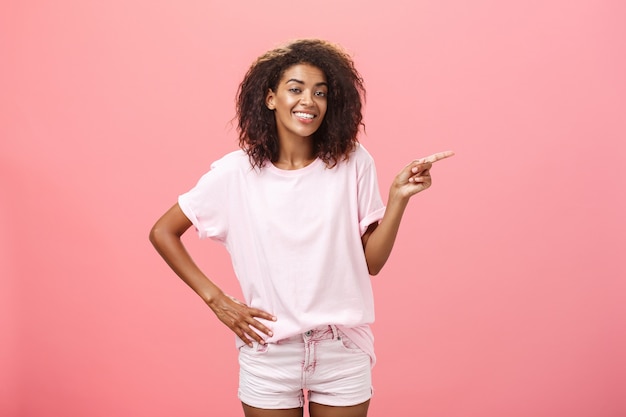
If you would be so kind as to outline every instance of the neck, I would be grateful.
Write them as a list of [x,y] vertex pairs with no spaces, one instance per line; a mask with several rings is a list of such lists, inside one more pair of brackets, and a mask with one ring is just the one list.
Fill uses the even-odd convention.
[[280,139],[278,160],[273,163],[276,167],[289,170],[304,168],[316,159],[313,153],[313,139],[309,137],[310,138],[294,138],[290,140],[286,140]]

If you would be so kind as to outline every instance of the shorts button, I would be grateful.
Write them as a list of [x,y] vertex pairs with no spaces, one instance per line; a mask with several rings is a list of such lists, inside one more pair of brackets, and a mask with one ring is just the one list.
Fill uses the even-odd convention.
[[305,333],[306,336],[311,336],[312,332],[311,330],[307,331]]

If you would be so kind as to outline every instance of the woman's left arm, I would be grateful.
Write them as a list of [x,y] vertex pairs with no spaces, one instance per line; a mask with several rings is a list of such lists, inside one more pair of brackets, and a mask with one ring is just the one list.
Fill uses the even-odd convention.
[[440,160],[455,155],[451,150],[413,161],[403,168],[395,178],[390,188],[388,202],[384,215],[380,222],[371,224],[362,237],[364,251],[369,273],[373,275],[378,274],[388,259],[394,244],[404,211],[411,197],[416,194],[430,187],[432,183],[430,172],[433,163]]

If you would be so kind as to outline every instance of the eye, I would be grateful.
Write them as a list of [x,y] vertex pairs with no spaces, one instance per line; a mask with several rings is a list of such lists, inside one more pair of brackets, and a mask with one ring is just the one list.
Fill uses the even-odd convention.
[[296,94],[301,92],[301,90],[299,88],[295,87],[291,88],[287,91],[289,91],[293,93],[297,93]]
[[327,93],[324,91],[316,91],[315,94],[316,96],[321,97],[326,97]]

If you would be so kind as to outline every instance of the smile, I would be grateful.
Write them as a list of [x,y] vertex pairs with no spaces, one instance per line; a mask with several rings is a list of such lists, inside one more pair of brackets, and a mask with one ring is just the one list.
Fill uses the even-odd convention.
[[298,112],[294,112],[294,115],[297,117],[305,119],[312,119],[316,116],[315,115],[308,113]]

